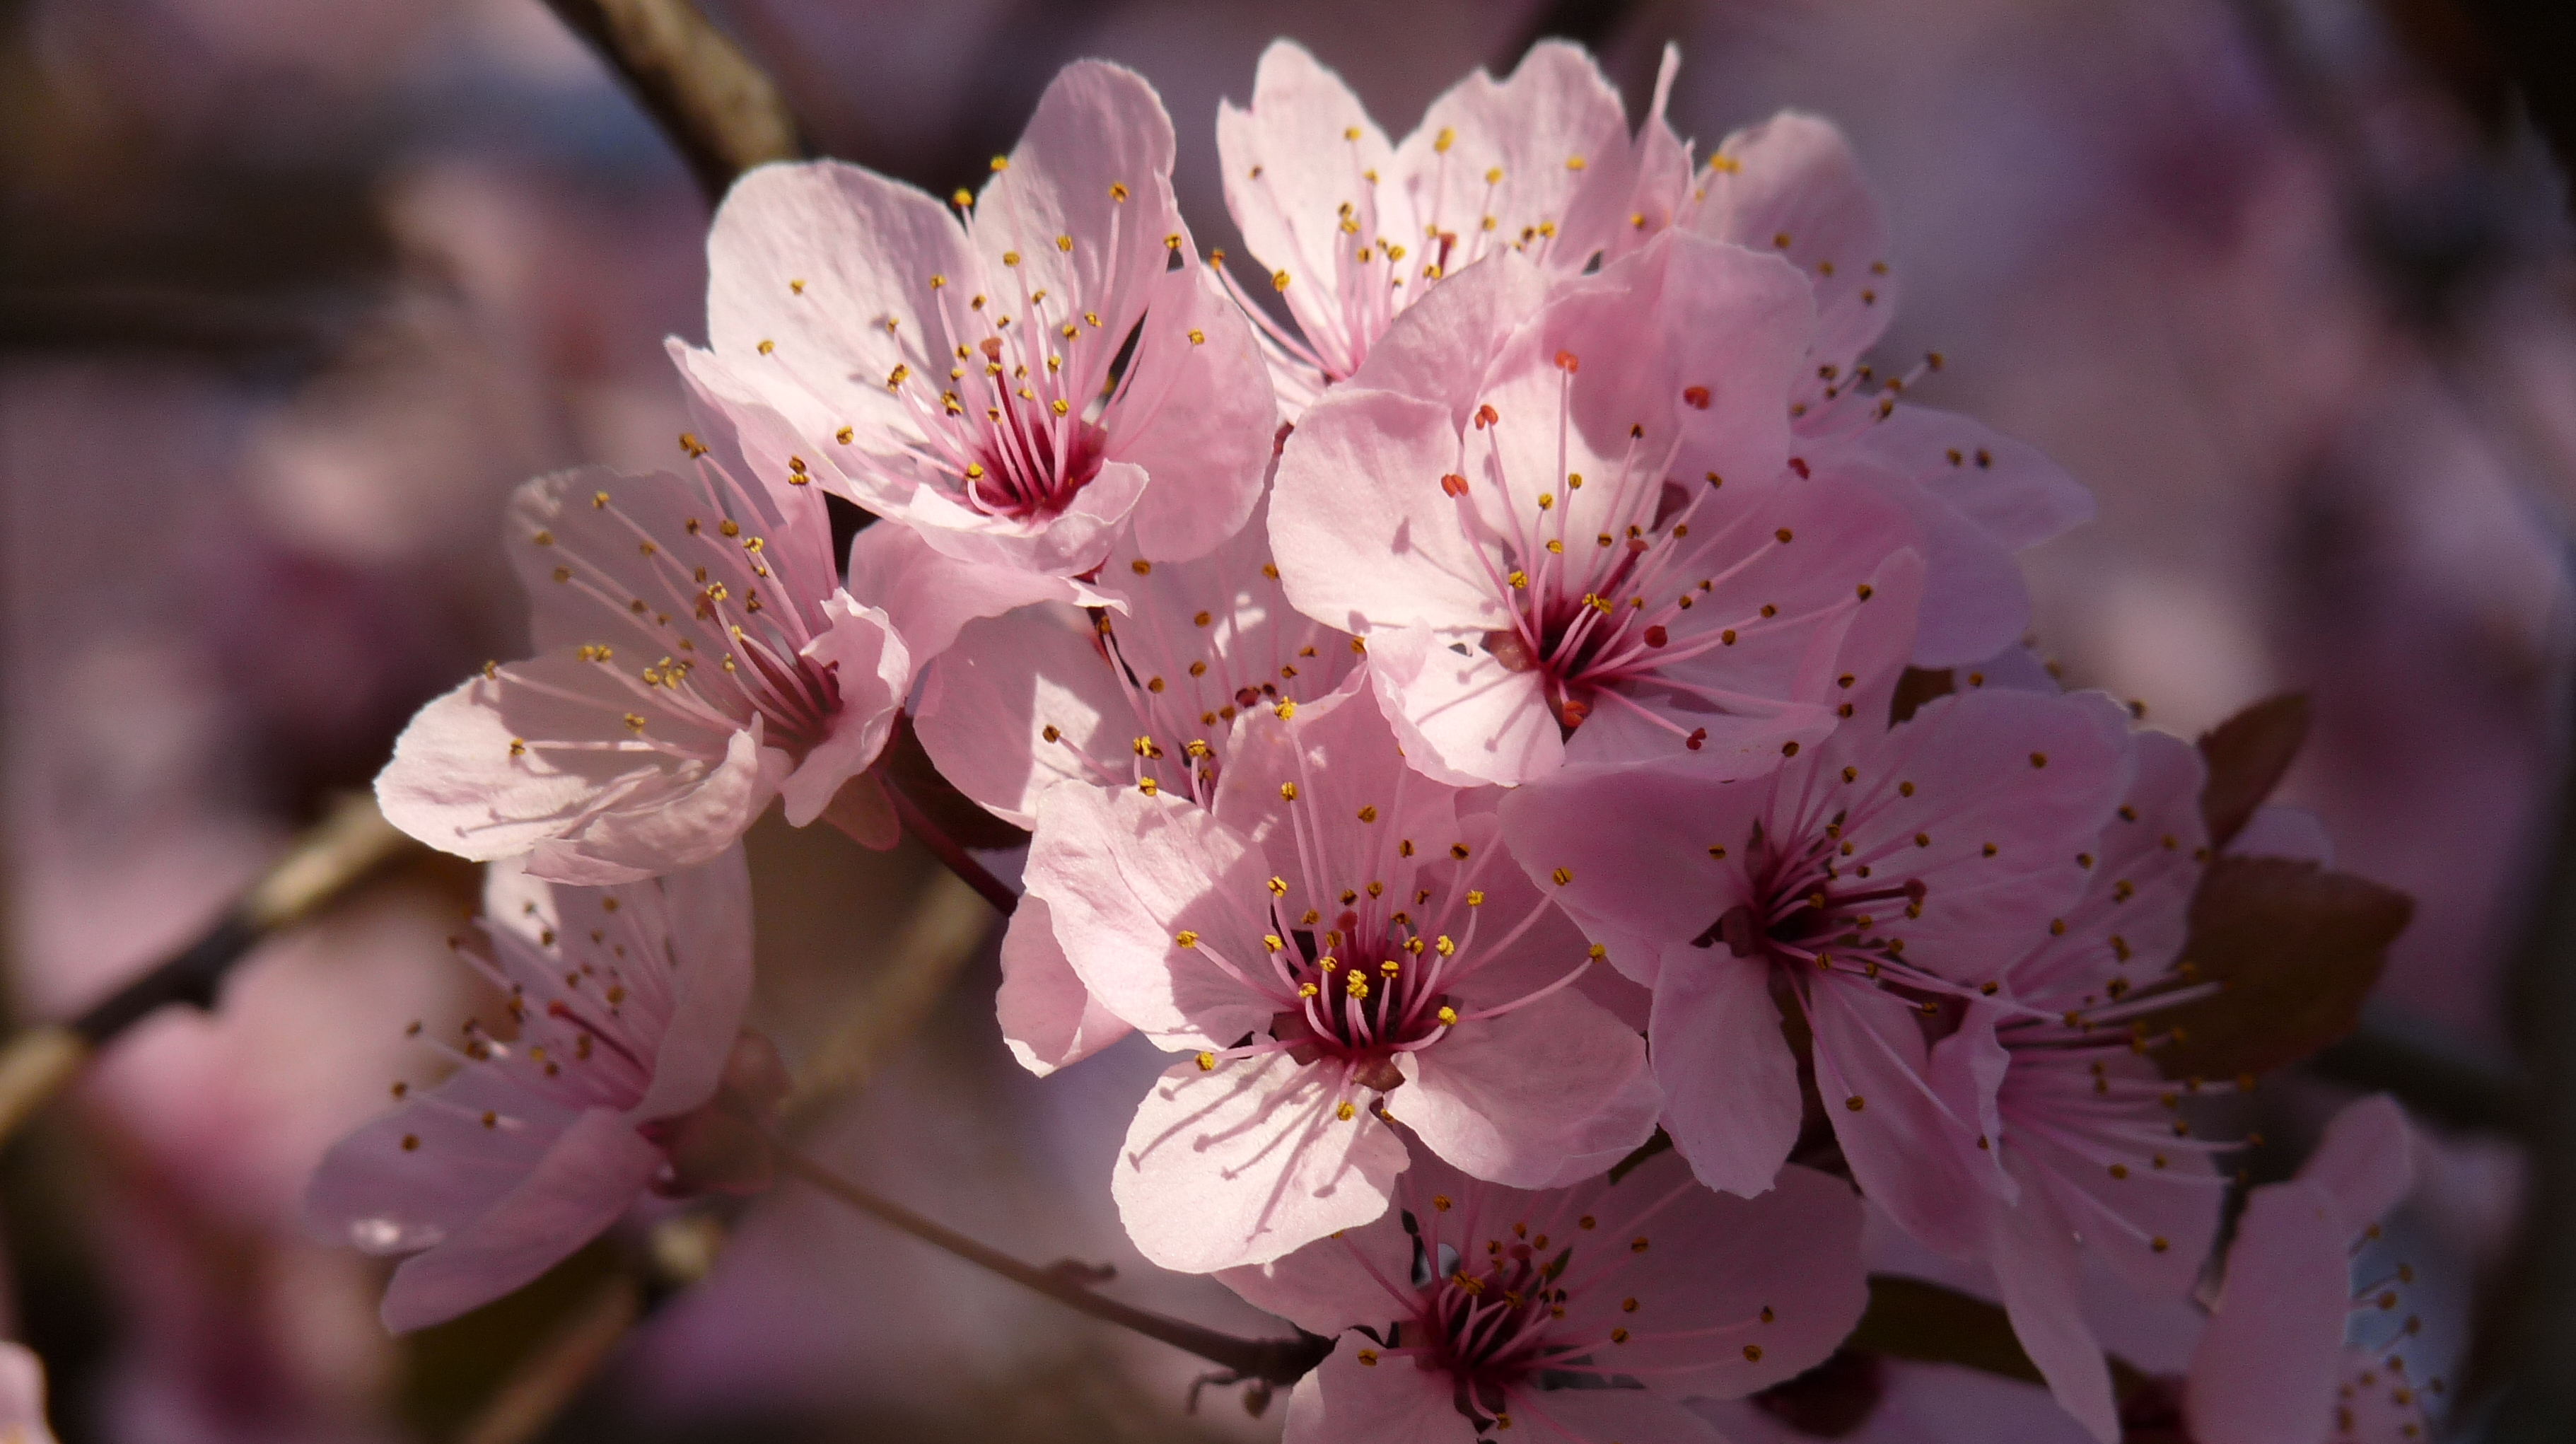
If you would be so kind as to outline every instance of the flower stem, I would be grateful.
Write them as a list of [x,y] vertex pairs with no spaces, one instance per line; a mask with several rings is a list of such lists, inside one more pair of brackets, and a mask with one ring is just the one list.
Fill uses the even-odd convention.
[[884,779],[884,787],[904,831],[928,848],[945,865],[980,894],[1000,913],[1009,917],[1016,909],[1018,894],[989,871],[927,815],[892,777]]
[[773,1142],[782,1167],[807,1183],[890,1226],[1083,1313],[1171,1345],[1222,1366],[1238,1380],[1290,1386],[1313,1369],[1331,1348],[1331,1341],[1311,1335],[1273,1339],[1245,1339],[1128,1305],[1093,1292],[1068,1269],[1037,1267],[1003,1253],[880,1196],[830,1170],[782,1142]]

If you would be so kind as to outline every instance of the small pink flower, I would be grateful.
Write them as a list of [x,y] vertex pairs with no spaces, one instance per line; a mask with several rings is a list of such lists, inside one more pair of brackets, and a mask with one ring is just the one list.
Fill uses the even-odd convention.
[[401,736],[376,788],[387,818],[428,845],[479,861],[525,856],[532,874],[592,886],[629,881],[704,862],[723,852],[777,796],[796,826],[826,815],[877,847],[894,842],[892,819],[865,770],[881,750],[909,681],[909,653],[880,610],[860,605],[838,586],[823,499],[798,473],[750,474],[720,415],[684,439],[692,475],[626,476],[592,468],[540,479],[520,488],[507,523],[507,545],[531,599],[537,658],[497,665],[424,708]]
[[[2125,723],[2111,707],[2028,693],[1985,691],[1937,700],[1894,729],[1849,725],[1758,781],[1725,783],[1674,770],[1562,774],[1504,798],[1505,835],[1536,879],[1553,890],[1622,972],[1653,989],[1654,1069],[1667,1097],[1663,1126],[1709,1186],[1750,1197],[1769,1187],[1801,1129],[1800,1062],[1781,1030],[1780,1000],[1797,1009],[1812,1037],[1814,1079],[1856,1180],[1911,1233],[1941,1251],[1966,1256],[1983,1244],[1981,1198],[2010,1194],[1991,1151],[1977,1149],[1983,1100],[1935,1085],[1935,1051],[1993,1048],[1991,1023],[1939,1037],[1935,1021],[1984,997],[1994,969],[2079,898],[2087,877],[2076,856],[2092,847],[2125,779]],[[1884,690],[1861,696],[1871,716],[1886,704]]]
[[768,1043],[740,1029],[752,981],[749,880],[740,849],[653,881],[597,889],[551,886],[506,863],[491,868],[483,922],[455,950],[507,995],[514,1036],[505,1038],[469,1023],[462,1050],[444,1048],[457,1070],[424,1093],[395,1085],[404,1105],[333,1146],[307,1192],[306,1217],[316,1229],[372,1254],[409,1255],[393,1274],[382,1309],[387,1326],[401,1332],[452,1318],[523,1286],[607,1228],[649,1187],[670,1191],[759,1180],[765,1156],[737,1112],[774,1102],[784,1080]]
[[1363,371],[1308,411],[1281,455],[1270,533],[1290,600],[1309,615],[1367,638],[1378,693],[1416,766],[1453,783],[1523,783],[1565,764],[1691,761],[1715,776],[1747,776],[1777,765],[1784,744],[1812,745],[1833,729],[1852,683],[1893,671],[1907,654],[1920,569],[1905,511],[1837,472],[1787,470],[1786,389],[1812,323],[1804,287],[1783,263],[1684,235],[1668,235],[1595,275],[1548,293],[1534,267],[1506,252],[1455,276],[1403,316]]
[[1658,1155],[1613,1182],[1605,1178],[1539,1194],[1481,1183],[1436,1160],[1419,1161],[1397,1185],[1397,1206],[1378,1219],[1259,1266],[1229,1270],[1220,1276],[1249,1300],[1338,1343],[1331,1356],[1296,1386],[1287,1415],[1286,1444],[1462,1444],[1486,1436],[1603,1444],[1607,1441],[1718,1441],[1717,1433],[1678,1402],[1686,1398],[1735,1398],[1793,1377],[1825,1359],[1858,1321],[1868,1299],[1860,1253],[1861,1208],[1846,1184],[1804,1168],[1785,1168],[1773,1193],[1747,1201],[1704,1191],[1677,1160]]
[[[2121,1430],[2107,1366],[2081,1305],[2081,1264],[2087,1252],[2109,1263],[2132,1287],[2151,1297],[2187,1298],[2216,1235],[2224,1180],[2209,1159],[2215,1145],[2190,1137],[2176,1111],[2181,1091],[2133,1048],[2126,1022],[2133,1011],[2167,1005],[2185,984],[2174,973],[2208,835],[2199,808],[2206,771],[2195,747],[2163,733],[2134,734],[2126,795],[2094,844],[2076,855],[2089,880],[2082,896],[2029,934],[2040,941],[2001,970],[1999,996],[1969,1005],[1968,1044],[1934,1046],[1935,1086],[1949,1096],[1985,1099],[1975,1146],[1999,1157],[2015,1188],[1993,1202],[1981,1253],[1994,1270],[2018,1337],[2063,1406],[2106,1444],[2115,1444]],[[2068,700],[2112,711],[2108,698],[2090,694]]]
[[[1480,70],[1435,100],[1412,135],[1392,145],[1342,80],[1292,41],[1278,40],[1261,57],[1250,106],[1220,105],[1218,142],[1229,210],[1296,324],[1294,333],[1270,321],[1260,303],[1236,293],[1256,325],[1291,421],[1329,385],[1355,375],[1396,316],[1461,268],[1506,251],[1526,257],[1549,276],[1575,278],[1597,258],[1615,258],[1663,228],[1688,181],[1688,157],[1660,120],[1673,57],[1669,57],[1646,135],[1632,143],[1619,95],[1581,47],[1543,40],[1499,83]],[[1633,203],[1648,166],[1660,180],[1651,214]]]
[[[2196,1444],[2317,1444],[2330,1436],[2386,1444],[2428,1437],[2421,1392],[2440,1383],[2411,1377],[2403,1353],[2414,1327],[2398,1313],[2397,1277],[2354,1286],[2352,1258],[2414,1182],[2407,1125],[2395,1102],[2376,1095],[2345,1107],[2294,1180],[2252,1190],[2229,1252],[2226,1277],[2184,1383],[2183,1412]],[[2335,1433],[2347,1407],[2352,1422]]]
[[[1061,784],[1132,788],[1152,778],[1160,794],[1212,804],[1237,716],[1281,701],[1307,701],[1333,691],[1357,660],[1351,639],[1295,612],[1282,598],[1262,527],[1255,523],[1205,557],[1155,565],[1122,543],[1105,566],[1101,609],[1089,616],[1069,605],[1034,606],[973,624],[926,672],[915,725],[924,747],[950,782],[994,813],[1023,826],[1034,825],[1039,795]],[[1013,915],[1003,948],[997,1007],[1006,1042],[1023,1064],[1042,1075],[1096,1052],[1131,1031],[1091,998],[1053,938],[1051,916],[1042,900],[1029,897]]]
[[1787,111],[1765,123],[1729,135],[1703,170],[1677,224],[1695,233],[1787,259],[1809,280],[1816,301],[1817,326],[1790,403],[1798,455],[1807,466],[1848,470],[1909,511],[1921,531],[1929,569],[1914,659],[1920,666],[1951,666],[1990,656],[2019,639],[2028,624],[2028,594],[2012,554],[2091,519],[2090,494],[2041,454],[1966,417],[1898,402],[1922,370],[1881,381],[1862,357],[1884,334],[1898,295],[1884,218],[1845,139],[1829,121]]
[[872,511],[919,530],[932,547],[958,559],[1071,576],[1096,566],[1124,526],[1155,561],[1201,555],[1238,529],[1258,499],[1276,419],[1267,376],[1249,324],[1202,267],[1171,262],[1196,255],[1171,193],[1173,129],[1152,89],[1130,70],[1089,60],[1065,68],[1042,97],[1021,143],[957,220],[932,196],[851,165],[829,162],[762,167],[736,183],[710,233],[709,351],[686,353],[682,364],[730,399],[773,407],[816,479]]
[[1573,988],[1594,962],[1574,927],[1525,881],[1474,800],[1412,772],[1357,676],[1327,698],[1254,713],[1239,729],[1211,810],[1160,791],[1059,786],[1041,797],[1028,892],[1050,910],[1056,939],[1091,999],[1164,1045],[1196,1054],[1167,1073],[1142,1104],[1113,1174],[1113,1192],[1138,1247],[1161,1266],[1201,1272],[1274,1258],[1322,1235],[1377,1218],[1409,1151],[1390,1123],[1398,1114],[1429,1150],[1481,1178],[1534,1187],[1604,1169],[1651,1134],[1657,1101],[1638,1034]]

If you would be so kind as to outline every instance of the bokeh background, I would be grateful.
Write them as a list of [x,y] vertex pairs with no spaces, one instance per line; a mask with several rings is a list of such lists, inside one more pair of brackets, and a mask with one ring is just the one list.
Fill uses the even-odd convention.
[[[2186,736],[2273,691],[2307,689],[2317,728],[2285,796],[2323,819],[2340,864],[2416,896],[2363,1040],[2264,1098],[2271,1173],[2353,1088],[2405,1083],[2428,1124],[2422,1183],[2400,1222],[2446,1353],[2474,1375],[2509,1369],[2534,1196],[2526,1097],[2535,1034],[2525,939],[2556,834],[2570,667],[2566,512],[2576,497],[2576,299],[2564,181],[2510,80],[2528,37],[2469,0],[1644,0],[1624,5],[1114,0],[711,0],[707,12],[776,78],[811,147],[948,191],[1009,145],[1054,69],[1086,54],[1127,62],[1158,85],[1180,131],[1179,192],[1203,245],[1232,243],[1216,169],[1213,116],[1281,33],[1338,67],[1394,134],[1467,70],[1508,67],[1539,34],[1575,35],[1641,107],[1665,41],[1685,57],[1671,115],[1701,146],[1787,105],[1839,120],[1888,205],[1906,297],[1887,355],[1941,349],[1949,365],[1917,393],[2038,443],[2095,490],[2099,521],[2028,556],[2042,652]],[[520,651],[525,616],[494,541],[502,499],[523,477],[584,461],[656,465],[682,423],[662,338],[702,338],[704,199],[687,169],[592,54],[534,0],[0,0],[0,862],[8,1006],[19,1021],[65,1017],[193,938],[335,790],[364,786],[410,710],[486,658]],[[805,1195],[642,1222],[514,1301],[402,1342],[374,1323],[378,1266],[305,1237],[295,1204],[321,1148],[431,1066],[401,1035],[415,1017],[452,1025],[479,1005],[441,945],[474,887],[465,871],[420,864],[251,957],[211,1015],[173,1009],[127,1035],[0,1160],[0,1327],[46,1356],[65,1441],[1262,1439],[1277,1431],[1222,1389],[1185,1414],[1193,1362],[1065,1314]],[[1044,1082],[1013,1066],[992,1025],[989,917],[922,853],[875,854],[771,820],[752,835],[763,971],[759,1015],[807,1080],[795,1114],[820,1152],[886,1191],[1024,1253],[1119,1264],[1128,1296],[1230,1328],[1262,1321],[1207,1281],[1155,1276],[1122,1240],[1105,1188],[1111,1152],[1156,1057],[1138,1042]],[[574,1338],[602,1360],[551,1423],[512,1424],[496,1401]]]

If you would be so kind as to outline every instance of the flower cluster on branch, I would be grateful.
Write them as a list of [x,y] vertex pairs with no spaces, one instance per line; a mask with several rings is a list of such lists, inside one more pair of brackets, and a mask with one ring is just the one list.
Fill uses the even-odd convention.
[[[1333,73],[1282,41],[1216,131],[1250,274],[1198,249],[1172,195],[1173,125],[1142,78],[1103,62],[1069,66],[980,192],[938,198],[845,163],[771,164],[741,179],[713,222],[707,347],[671,344],[696,417],[670,475],[574,473],[528,484],[506,537],[533,606],[536,657],[489,666],[415,720],[378,785],[388,817],[430,845],[494,863],[490,915],[457,949],[509,997],[507,1024],[468,1030],[449,1077],[336,1149],[311,1194],[314,1217],[363,1249],[402,1255],[385,1318],[417,1327],[517,1287],[612,1223],[636,1195],[760,1187],[779,1062],[741,1023],[751,963],[741,832],[771,803],[883,847],[899,832],[883,754],[902,714],[949,787],[1031,835],[996,1011],[1013,1053],[1045,1074],[1137,1033],[1169,1054],[1104,1182],[1147,1259],[1207,1274],[1330,1343],[1288,1405],[1290,1441],[1716,1438],[1693,1402],[1830,1386],[1871,1333],[1865,1217],[1983,1273],[2030,1367],[2093,1438],[2323,1439],[2341,1376],[2396,1369],[2345,1329],[2349,1243],[2393,1203],[2406,1137],[2393,1107],[2361,1104],[2301,1179],[2254,1190],[2223,1270],[2211,1257],[2237,1174],[2198,1097],[2239,1091],[2345,1032],[2408,903],[2310,856],[2247,855],[2248,831],[2305,724],[2295,703],[2263,706],[2193,746],[2100,693],[2065,692],[2023,646],[2031,611],[2015,554],[2087,519],[2086,491],[2035,450],[1908,394],[1942,357],[1887,371],[1871,360],[1899,295],[1881,212],[1833,125],[1791,113],[1727,137],[1701,160],[1662,118],[1671,54],[1642,128],[1579,48],[1542,43],[1504,80],[1472,75],[1392,141]],[[2104,1354],[2090,1273],[2132,1296],[2214,1309],[2189,1377],[2138,1382]],[[2420,1393],[2373,1393],[2370,1428],[2419,1426]],[[879,519],[835,558],[826,493]]]

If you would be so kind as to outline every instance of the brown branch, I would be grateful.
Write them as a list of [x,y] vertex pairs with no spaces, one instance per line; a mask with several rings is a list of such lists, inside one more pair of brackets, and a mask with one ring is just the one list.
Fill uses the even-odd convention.
[[627,89],[686,160],[711,202],[720,200],[739,174],[766,162],[799,158],[804,152],[794,121],[774,82],[688,0],[546,0],[558,18],[600,54]]
[[1220,1365],[1237,1381],[1257,1381],[1276,1386],[1292,1385],[1323,1360],[1333,1342],[1313,1335],[1276,1339],[1246,1339],[1128,1305],[1092,1292],[1076,1269],[1067,1267],[1041,1268],[1007,1255],[878,1195],[833,1172],[780,1142],[774,1145],[782,1168],[844,1203],[892,1227],[1089,1316],[1124,1327]]
[[905,832],[928,849],[957,876],[969,884],[1005,917],[1015,912],[1019,895],[988,870],[931,818],[898,783],[888,777],[884,787]]

